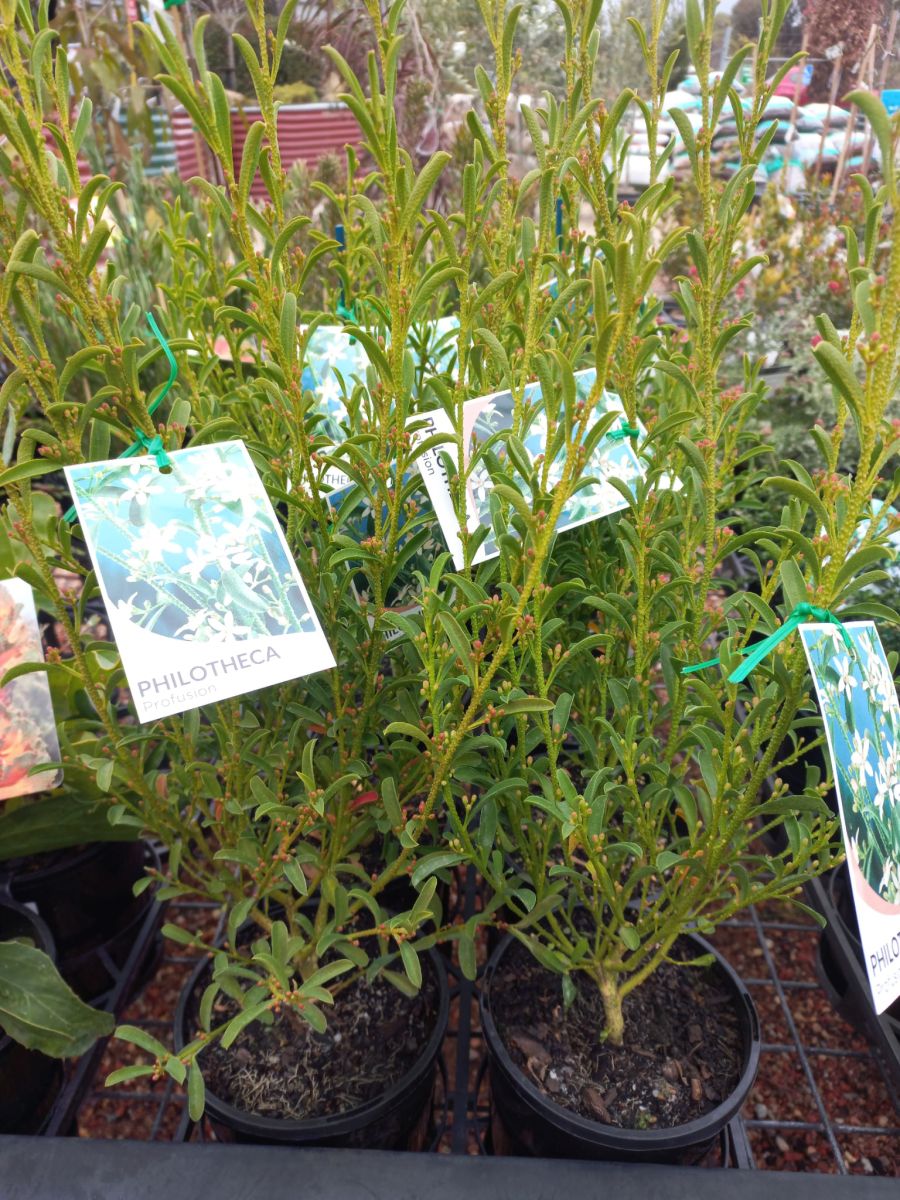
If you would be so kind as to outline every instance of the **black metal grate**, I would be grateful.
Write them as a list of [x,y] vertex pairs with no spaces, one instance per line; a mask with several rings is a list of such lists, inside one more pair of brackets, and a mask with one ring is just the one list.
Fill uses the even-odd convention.
[[[785,968],[790,947],[802,941],[815,947],[818,932],[811,924],[770,917],[752,908],[747,916],[726,924],[715,938],[721,949],[727,949],[729,936],[748,932],[756,942],[762,969],[757,973],[740,971],[761,1010],[763,1049],[757,1093],[767,1094],[767,1078],[797,1076],[798,1091],[786,1100],[795,1107],[809,1107],[808,1116],[797,1119],[772,1113],[766,1100],[750,1100],[750,1110],[740,1118],[749,1148],[749,1167],[764,1167],[772,1145],[780,1157],[799,1154],[807,1159],[806,1169],[835,1172],[893,1174],[900,1166],[900,1099],[891,1077],[871,1048],[834,1013],[818,979],[809,978],[804,963],[787,975]],[[864,1120],[843,1118],[834,1098],[836,1090],[833,1075],[845,1081],[864,1079],[869,1105],[876,1096],[881,1103]],[[863,1147],[870,1138],[891,1141],[893,1163],[881,1164],[878,1153],[866,1154]],[[803,1034],[812,1022],[797,1017],[810,1002],[822,1010],[821,1034]],[[849,1035],[851,1044],[836,1044]]]
[[[900,1174],[900,1096],[883,1057],[836,1014],[815,975],[818,928],[804,920],[786,919],[784,909],[753,911],[721,927],[713,939],[740,971],[761,1012],[763,1051],[759,1081],[745,1113],[732,1122],[712,1165],[749,1169],[778,1168],[848,1174]],[[102,1083],[110,1064],[101,1045],[75,1065],[45,1132],[50,1135],[79,1131],[99,1136],[141,1136],[149,1140],[205,1140],[212,1135],[203,1125],[195,1128],[189,1120],[181,1090],[169,1080],[144,1087],[104,1089]],[[490,1146],[491,1112],[484,1050],[477,1015],[478,984],[466,980],[451,962],[451,1023],[438,1079],[430,1150],[454,1154],[486,1154]],[[107,1001],[110,1009],[120,1013],[158,927],[161,914],[154,914],[147,922]],[[124,1018],[167,1042],[171,1023],[146,1013],[152,999],[146,991],[124,1011]],[[175,994],[196,960],[181,953],[165,953],[156,974]],[[178,902],[168,908],[167,919],[215,926],[216,911],[211,904]],[[454,905],[463,916],[471,915],[479,901],[474,871],[461,875]],[[825,891],[817,885],[810,898],[819,906],[828,906]],[[853,1107],[857,1093],[866,1112]]]

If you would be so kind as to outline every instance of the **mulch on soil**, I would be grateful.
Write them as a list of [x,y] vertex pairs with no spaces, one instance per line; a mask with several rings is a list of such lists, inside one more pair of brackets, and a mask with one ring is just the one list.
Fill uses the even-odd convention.
[[[600,992],[582,974],[573,980],[577,994],[568,1010],[563,1005],[560,977],[540,965],[518,942],[507,951],[491,981],[491,1011],[501,1038],[516,1064],[547,1099],[588,1119],[625,1128],[666,1128],[687,1123],[718,1106],[735,1089],[742,1070],[742,1036],[737,1010],[726,977],[715,967],[680,967],[667,962],[626,998],[623,1007],[625,1030],[621,1047],[600,1039],[607,1020]],[[691,944],[686,941],[673,947],[673,958],[692,958]]]
[[[438,987],[429,961],[423,957],[424,978],[418,994],[408,997],[382,977],[370,983],[357,979],[338,995],[333,1008],[328,1010],[327,1028],[320,1033],[296,1016],[292,1022],[284,1013],[269,1027],[257,1022],[244,1029],[226,1052],[217,1042],[204,1053],[204,1072],[208,1089],[220,1099],[245,1112],[271,1117],[300,1120],[345,1113],[381,1096],[411,1070],[433,1034],[438,1010]],[[240,1011],[234,1001],[223,997],[213,1007],[213,1025],[222,1024]]]

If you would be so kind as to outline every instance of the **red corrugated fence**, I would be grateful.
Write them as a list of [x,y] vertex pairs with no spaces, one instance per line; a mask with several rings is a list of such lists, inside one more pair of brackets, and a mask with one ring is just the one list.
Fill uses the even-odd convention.
[[[299,160],[312,167],[328,152],[342,155],[345,144],[359,145],[362,139],[358,124],[349,109],[341,103],[316,103],[300,105],[285,105],[277,113],[279,148],[285,170]],[[192,119],[184,109],[179,107],[172,113],[172,127],[179,173],[185,179],[205,173],[200,163]],[[252,123],[259,118],[259,108],[244,105],[241,109],[232,109],[232,131],[235,171],[239,170],[246,133]],[[250,190],[255,198],[265,195],[265,186],[258,173]]]

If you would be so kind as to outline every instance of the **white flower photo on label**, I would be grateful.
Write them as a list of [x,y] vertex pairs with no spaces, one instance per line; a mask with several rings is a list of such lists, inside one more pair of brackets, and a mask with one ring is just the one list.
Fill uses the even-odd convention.
[[65,468],[141,720],[192,708],[334,666],[334,661],[260,478],[242,441],[173,451],[171,474],[160,473],[153,457]]
[[883,1012],[900,993],[900,958],[890,947],[900,944],[900,708],[891,673],[876,627],[870,622],[850,622],[840,627],[830,624],[804,624],[799,628],[820,703],[838,800],[852,892],[876,1011]]

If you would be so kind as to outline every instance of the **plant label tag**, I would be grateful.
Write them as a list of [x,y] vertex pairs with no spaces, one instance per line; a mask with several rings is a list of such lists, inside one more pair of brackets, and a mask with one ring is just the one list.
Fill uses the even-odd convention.
[[[318,325],[308,336],[305,352],[304,386],[313,391],[324,417],[322,428],[336,445],[345,440],[341,428],[349,419],[346,402],[357,384],[366,385],[369,359],[363,344],[342,326]],[[419,394],[423,378],[437,374],[449,374],[455,369],[457,353],[458,318],[451,316],[421,323],[410,330],[409,347],[415,367],[413,394]]]
[[[43,764],[59,762],[60,754],[47,672],[41,670],[18,675],[0,688],[0,801],[53,788],[61,781],[57,767],[31,774],[33,769]],[[14,668],[27,664],[43,663],[44,657],[33,592],[27,583],[18,579],[0,580],[0,681]]]
[[[470,534],[485,526],[489,532],[472,556],[472,566],[499,555],[492,522],[491,500],[494,484],[484,456],[471,465],[475,450],[497,434],[512,428],[514,404],[510,391],[504,391],[466,401],[463,407],[463,436],[468,472],[465,492],[466,526]],[[568,499],[560,515],[556,530],[563,531],[628,508],[630,501],[610,480],[616,479],[630,488],[646,471],[629,438],[614,439],[605,434],[594,448],[582,474],[591,481]],[[463,569],[465,561],[452,485],[442,458],[445,453],[456,467],[457,449],[450,417],[442,409],[408,419],[419,444],[435,434],[445,434],[451,439],[420,454],[417,462],[457,569]],[[539,383],[533,382],[525,390],[525,428],[521,440],[533,462],[547,452],[548,423]],[[595,404],[596,419],[612,412],[626,417],[618,395],[604,391]],[[588,402],[596,377],[594,369],[575,373],[577,398]],[[528,499],[528,490],[524,480],[507,461],[502,440],[494,438],[491,448],[499,461],[510,468],[514,483]],[[547,473],[546,488],[551,491],[563,477],[564,453],[562,449],[554,458]]]
[[890,668],[874,622],[864,621],[845,624],[854,650],[846,646],[838,627],[828,624],[804,624],[800,631],[817,692],[831,758],[854,902],[875,1011],[881,1014],[900,994],[900,708]]
[[65,470],[140,721],[144,722],[334,667],[334,659],[260,478],[242,441],[233,441],[171,452],[171,473],[162,473],[152,457],[68,466]]
[[314,392],[320,409],[325,417],[324,430],[333,441],[338,443],[344,440],[340,427],[349,420],[345,399],[351,395],[357,383],[365,385],[369,363],[368,355],[360,342],[338,326],[319,325],[309,335],[305,352],[305,363],[311,377],[309,387]]

